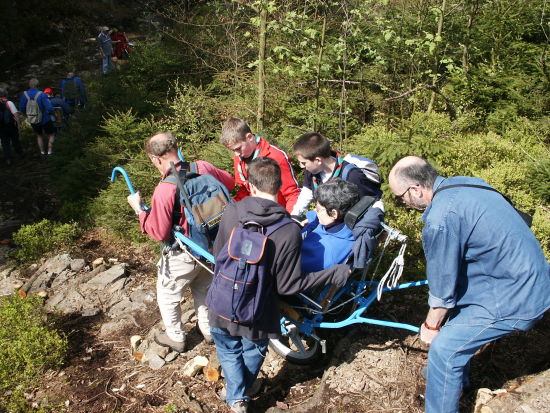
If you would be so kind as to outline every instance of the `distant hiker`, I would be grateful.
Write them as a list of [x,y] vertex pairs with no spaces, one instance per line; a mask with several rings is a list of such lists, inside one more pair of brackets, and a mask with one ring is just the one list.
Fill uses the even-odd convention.
[[118,59],[128,59],[130,51],[131,50],[129,44],[128,40],[121,26],[117,28],[113,28],[111,35],[111,39],[114,46],[114,56]]
[[73,107],[77,106],[82,109],[85,105],[87,100],[84,86],[81,77],[75,76],[73,71],[69,71],[64,79],[61,80],[61,96],[65,101],[67,103]]
[[458,413],[462,389],[469,386],[469,367],[472,356],[486,344],[512,333],[531,329],[550,307],[550,267],[538,241],[518,211],[498,192],[480,178],[460,176],[444,178],[423,158],[408,156],[396,162],[389,175],[389,186],[394,195],[408,207],[423,211],[422,241],[426,260],[426,275],[429,282],[428,304],[430,308],[420,330],[420,340],[431,344],[428,356],[425,407],[426,413]]
[[258,157],[267,157],[275,160],[279,165],[281,169],[282,185],[278,194],[278,202],[289,212],[291,212],[299,196],[300,190],[289,159],[286,153],[259,136],[253,134],[249,126],[244,120],[237,118],[229,118],[225,122],[222,128],[220,143],[229,149],[234,152],[234,173],[236,184],[240,185],[234,199],[238,201],[250,195],[248,180],[248,164],[254,159]]
[[29,80],[30,89],[24,92],[19,103],[19,111],[25,114],[28,121],[36,134],[38,147],[39,147],[41,157],[45,159],[46,149],[44,145],[44,137],[47,137],[47,155],[53,154],[53,147],[55,131],[54,127],[51,121],[51,115],[54,114],[54,110],[47,96],[41,91],[37,89],[39,82],[35,77]]
[[96,39],[99,46],[99,50],[102,58],[102,72],[104,75],[114,69],[114,65],[112,59],[113,51],[113,47],[111,38],[109,34],[109,27],[104,26],[99,34]]
[[303,181],[303,187],[291,213],[294,216],[300,216],[307,208],[314,197],[315,188],[322,183],[334,178],[339,178],[357,185],[360,191],[359,196],[373,196],[380,199],[382,195],[380,187],[380,183],[369,180],[363,170],[348,162],[341,157],[340,154],[332,150],[328,139],[319,133],[312,132],[301,135],[294,144],[293,149],[294,155],[299,162],[301,167],[305,169]]
[[[180,305],[184,289],[189,286],[194,299],[194,304],[198,322],[198,326],[206,341],[211,342],[210,329],[208,323],[208,311],[205,305],[205,299],[212,277],[208,271],[195,261],[187,250],[178,249],[165,249],[158,263],[157,302],[167,332],[155,335],[155,342],[178,352],[183,352],[185,345],[185,334],[181,319],[181,310]],[[145,150],[149,158],[164,179],[155,188],[151,201],[151,208],[145,212],[142,208],[140,192],[128,196],[128,202],[138,216],[141,230],[156,240],[171,244],[173,240],[172,230],[175,223],[182,227],[184,235],[188,235],[189,226],[180,204],[176,209],[176,185],[165,180],[171,173],[170,163],[173,162],[178,170],[187,165],[179,159],[176,139],[168,132],[160,132],[147,139],[145,145]],[[199,175],[210,174],[224,185],[230,192],[234,186],[233,177],[228,173],[217,168],[205,161],[200,160],[194,163]]]
[[47,96],[54,109],[54,114],[51,115],[51,119],[54,126],[57,129],[64,127],[67,122],[69,117],[74,111],[73,107],[66,102],[61,98],[53,95],[53,91],[51,88],[45,88],[44,92]]
[[7,90],[4,88],[0,88],[0,137],[4,160],[7,165],[11,165],[13,161],[11,153],[11,145],[17,154],[22,154],[23,152],[19,138],[19,129],[21,129],[21,123],[19,114],[14,103],[7,99]]
[[[282,182],[280,166],[274,159],[259,156],[248,164],[248,187],[250,195],[239,202],[228,205],[221,221],[214,247],[216,262],[215,278],[208,293],[209,317],[212,335],[227,384],[225,398],[233,413],[247,413],[250,392],[266,356],[269,338],[279,338],[281,329],[277,294],[292,295],[316,286],[331,283],[342,287],[350,273],[348,265],[338,265],[326,270],[303,275],[300,269],[301,234],[300,227],[277,201]],[[236,268],[244,268],[241,272],[242,277],[250,282],[233,282]],[[230,262],[235,257],[247,263],[243,266]],[[251,315],[249,321],[237,318],[238,314]],[[249,240],[245,236],[247,229],[251,233]],[[263,243],[261,234],[268,235]],[[242,275],[248,268],[249,274]],[[251,279],[256,273],[259,277]]]

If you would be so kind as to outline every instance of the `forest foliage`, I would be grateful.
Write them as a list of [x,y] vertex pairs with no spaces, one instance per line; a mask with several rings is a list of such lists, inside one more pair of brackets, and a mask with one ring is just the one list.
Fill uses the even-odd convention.
[[[230,116],[244,117],[256,132],[287,151],[303,132],[315,130],[327,136],[338,150],[369,156],[377,160],[385,180],[393,163],[404,155],[420,155],[432,161],[443,175],[472,175],[481,177],[509,196],[518,208],[534,215],[533,231],[549,254],[550,234],[549,70],[547,62],[550,29],[546,1],[422,0],[301,0],[272,1],[224,0],[192,2],[175,0],[161,3],[149,2],[146,13],[150,16],[149,41],[137,46],[130,61],[115,73],[90,82],[90,106],[67,132],[81,137],[78,143],[61,148],[65,162],[58,164],[57,195],[63,200],[62,219],[77,219],[108,228],[124,237],[143,241],[131,210],[126,203],[127,189],[122,181],[109,185],[110,170],[116,165],[124,166],[147,201],[160,177],[142,151],[145,138],[159,129],[174,131],[188,160],[203,159],[231,171],[231,153],[218,144],[222,120]],[[418,213],[397,206],[385,186],[387,219],[419,242],[420,226]],[[416,242],[410,256],[421,258],[420,243]],[[421,259],[412,268],[422,269]]]

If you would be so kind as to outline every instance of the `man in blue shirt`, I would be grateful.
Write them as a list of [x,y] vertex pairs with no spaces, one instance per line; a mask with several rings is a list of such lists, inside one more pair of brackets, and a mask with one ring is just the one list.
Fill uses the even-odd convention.
[[[47,96],[41,91],[37,89],[39,82],[35,77],[29,80],[29,89],[24,92],[19,103],[19,111],[25,114],[28,120],[36,134],[37,138],[37,142],[40,152],[41,158],[45,158],[44,136],[48,141],[47,152],[49,156],[53,153],[53,146],[55,131],[50,115],[54,114],[54,110]],[[33,112],[28,114],[28,110]]]
[[86,95],[82,80],[79,76],[75,76],[73,71],[68,71],[66,78],[61,80],[61,96],[65,101],[68,104],[74,108],[77,104],[79,108],[83,108],[86,102]]
[[96,39],[99,47],[100,53],[102,57],[102,72],[104,75],[114,69],[114,65],[111,58],[112,58],[113,52],[112,40],[109,34],[109,27],[104,26]]
[[[536,238],[511,204],[498,192],[481,188],[460,186],[466,184],[492,188],[482,179],[462,176],[442,178],[428,162],[421,158],[410,156],[399,160],[389,173],[389,184],[392,192],[408,207],[424,211],[422,218],[424,225],[422,240],[427,263],[427,276],[430,288],[428,301],[430,309],[420,331],[420,338],[427,343],[431,343],[428,360],[426,391],[426,413],[458,413],[461,389],[468,384],[468,369],[470,358],[483,345],[515,331],[530,329],[550,306],[550,267]],[[457,187],[442,189],[452,185]]]

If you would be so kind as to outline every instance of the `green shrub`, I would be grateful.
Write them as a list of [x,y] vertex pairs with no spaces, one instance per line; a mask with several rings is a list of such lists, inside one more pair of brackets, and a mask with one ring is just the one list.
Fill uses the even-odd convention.
[[45,319],[43,309],[43,300],[35,295],[22,298],[17,294],[0,299],[0,405],[6,406],[9,412],[23,411],[23,392],[29,387],[36,384],[42,373],[49,368],[55,368],[61,365],[67,350],[67,339],[59,334]]
[[48,252],[68,246],[78,234],[78,229],[76,223],[71,223],[61,224],[44,219],[37,223],[22,226],[13,236],[14,243],[19,247],[15,251],[16,258],[24,262],[36,259]]

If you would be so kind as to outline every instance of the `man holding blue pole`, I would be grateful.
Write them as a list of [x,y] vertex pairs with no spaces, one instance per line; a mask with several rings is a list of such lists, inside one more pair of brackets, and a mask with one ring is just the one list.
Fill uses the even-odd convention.
[[[157,303],[167,331],[155,335],[155,342],[178,352],[183,352],[185,345],[185,334],[181,320],[181,310],[180,305],[185,287],[190,287],[198,320],[198,326],[206,341],[211,343],[210,329],[208,322],[208,311],[205,304],[206,295],[213,276],[197,262],[195,258],[185,249],[178,248],[172,249],[165,248],[158,264],[157,293]],[[179,159],[176,140],[170,132],[160,132],[147,139],[145,145],[146,153],[163,178],[154,191],[150,209],[144,210],[139,192],[129,195],[128,202],[139,218],[141,230],[154,239],[172,245],[174,224],[179,225],[187,236],[187,225],[185,214],[181,212],[181,206],[176,205],[176,185],[164,180],[171,174],[171,162],[179,171],[185,164]],[[215,167],[208,162],[199,160],[196,164],[198,174],[210,174],[224,185],[230,192],[234,186],[234,180],[230,174]]]

